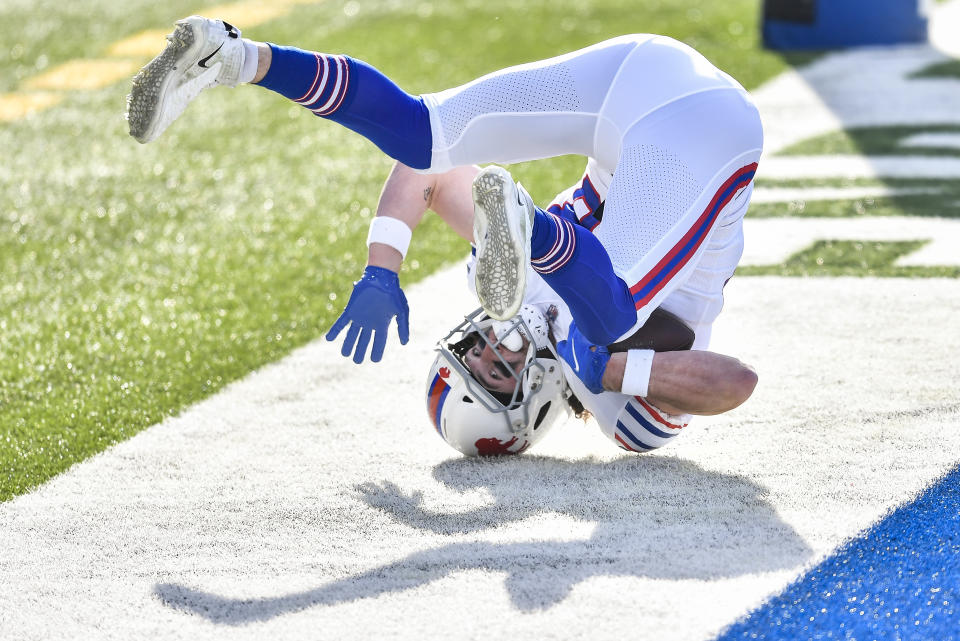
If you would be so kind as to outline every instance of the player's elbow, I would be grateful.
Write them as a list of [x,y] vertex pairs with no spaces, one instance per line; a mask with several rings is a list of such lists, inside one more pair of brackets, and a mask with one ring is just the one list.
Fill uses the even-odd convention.
[[728,382],[728,399],[730,404],[727,409],[732,409],[740,405],[749,399],[755,389],[758,382],[758,376],[755,370],[750,366],[739,362],[739,366],[732,372]]

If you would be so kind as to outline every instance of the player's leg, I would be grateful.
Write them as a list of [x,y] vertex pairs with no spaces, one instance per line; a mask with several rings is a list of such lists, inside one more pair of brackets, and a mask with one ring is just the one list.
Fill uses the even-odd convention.
[[576,51],[552,58],[499,70],[459,87],[423,96],[430,113],[433,144],[431,171],[444,171],[455,166],[491,163],[510,163],[571,154],[595,156],[595,134],[598,128],[598,119],[621,67],[631,54],[655,36],[647,35],[622,36]]
[[[597,115],[621,62],[649,35],[619,38],[552,59],[504,69],[457,88],[421,97],[411,96],[371,66],[349,57],[270,45],[271,63],[259,85],[272,89],[324,117],[336,121],[364,135],[392,157],[412,167],[440,173],[456,166],[490,162],[507,162],[573,153],[591,155]],[[143,143],[159,136],[202,90],[219,85],[233,86],[253,80],[259,62],[256,44],[239,38],[239,30],[221,21],[193,16],[179,22],[167,48],[136,76],[128,105],[131,134]]]
[[[705,93],[675,103],[626,136],[625,149],[606,200],[603,221],[593,233],[569,219],[536,209],[531,202],[519,207],[514,199],[502,195],[514,186],[503,170],[483,172],[500,185],[493,198],[479,198],[475,192],[477,221],[485,220],[493,202],[504,220],[488,226],[495,231],[478,230],[477,292],[487,313],[510,315],[519,304],[524,291],[513,275],[526,273],[516,266],[529,245],[530,264],[567,304],[582,334],[594,344],[606,345],[629,337],[673,290],[695,276],[687,295],[695,299],[679,315],[692,326],[712,322],[722,303],[722,284],[731,276],[742,251],[742,238],[726,240],[732,223],[742,217],[748,204],[752,176],[759,156],[760,133],[755,111],[736,91]],[[716,266],[701,265],[705,250],[718,243],[725,248]],[[511,245],[508,262],[501,252],[484,253],[487,245]],[[526,226],[528,216],[532,230],[527,234],[513,232],[509,225],[521,221]],[[697,287],[709,293],[710,310],[702,311]],[[698,175],[682,159],[688,152],[698,159],[690,161]],[[691,138],[684,140],[670,132],[694,132]],[[723,228],[722,239],[712,240],[716,228]],[[723,136],[709,131],[715,127],[726,127]],[[713,265],[715,252],[707,252]],[[530,213],[509,215],[521,209]],[[492,263],[484,266],[482,256]],[[731,242],[735,252],[727,251]]]
[[662,301],[691,277],[717,232],[718,221],[742,214],[749,199],[749,190],[762,149],[762,132],[756,108],[741,91],[708,91],[678,100],[641,119],[624,135],[620,160],[607,196],[603,222],[595,232],[610,256],[614,271],[628,284],[636,313],[636,321],[621,334],[620,339],[630,335]]
[[[717,215],[741,186],[748,184],[752,174],[740,173],[735,187],[695,231],[677,246],[698,216],[693,214],[698,196],[714,195],[726,178],[724,166],[740,154],[745,167],[759,158],[762,136],[757,113],[738,84],[690,48],[668,38],[656,37],[631,50],[618,68],[617,76],[607,91],[594,134],[594,156],[601,166],[617,166],[605,204],[603,222],[595,229],[596,237],[571,221],[538,213],[534,216],[530,254],[532,266],[567,303],[583,334],[595,344],[608,344],[627,337],[646,320],[647,313],[686,277],[685,269],[696,264],[699,247],[708,236]],[[657,271],[652,298],[637,298],[635,286],[647,272],[637,275],[638,265],[650,271],[665,255],[661,241],[666,237],[674,243],[666,249],[677,249],[667,259],[666,271]],[[510,291],[506,298],[520,300],[523,291]],[[484,277],[478,261],[477,278]],[[721,185],[712,184],[722,174]],[[503,266],[492,265],[490,272]]]
[[377,69],[362,61],[348,56],[319,53],[296,48],[271,44],[260,47],[269,53],[270,62],[265,74],[255,84],[281,94],[319,116],[338,123],[364,136],[389,156],[414,169],[427,169],[430,163],[432,140],[429,115],[422,99],[407,93]]
[[615,271],[607,250],[592,232],[568,219],[538,209],[533,228],[530,254],[532,267],[568,305],[572,316],[582,334],[595,344],[606,345],[614,342],[623,332],[624,328],[632,326],[636,317],[633,299],[628,287]]
[[[762,131],[757,111],[737,82],[714,67],[696,51],[669,38],[657,37],[630,54],[609,92],[598,124],[596,157],[600,165],[616,166],[605,201],[602,221],[593,231],[609,256],[611,266],[594,261],[600,274],[586,281],[582,276],[586,264],[576,257],[555,274],[543,276],[558,293],[566,289],[572,313],[599,315],[611,307],[596,294],[611,296],[614,313],[606,325],[597,324],[594,334],[585,336],[600,345],[628,338],[672,291],[685,282],[695,268],[716,227],[716,221],[744,201],[741,191],[749,184],[762,147]],[[591,281],[604,282],[611,295],[602,287],[590,286]]]
[[[476,247],[475,290],[484,310],[495,319],[506,320],[515,315],[523,302],[528,264],[541,275],[568,305],[581,332],[590,339],[619,335],[616,329],[634,324],[635,310],[628,287],[614,272],[607,251],[588,229],[570,220],[545,211],[535,205],[524,189],[500,166],[488,166],[477,175],[473,183],[474,212],[474,239]],[[602,345],[613,341],[597,340]]]
[[[741,172],[728,193],[717,194],[732,172],[757,161],[763,143],[758,114],[739,84],[713,67],[698,52],[667,38],[658,37],[633,53],[623,66],[609,93],[598,125],[596,157],[600,163],[617,164],[605,201],[602,223],[591,225],[596,237],[554,234],[557,258],[550,267],[556,270],[543,276],[568,304],[581,332],[595,344],[607,344],[628,338],[671,291],[685,282],[699,263],[702,249],[708,244],[716,219],[745,200],[738,192],[753,175]],[[634,287],[662,261],[661,270],[640,287]],[[721,196],[710,216],[702,217],[713,196]],[[535,250],[531,253],[535,270],[546,271]],[[571,247],[575,244],[591,248],[579,254]],[[595,243],[601,243],[608,260],[601,257]],[[697,197],[708,200],[697,207]]]
[[700,350],[709,349],[712,326],[723,307],[725,286],[732,277],[742,255],[744,245],[743,218],[748,208],[753,187],[751,183],[727,209],[717,223],[716,228],[705,243],[705,248],[688,277],[668,295],[658,307],[673,314],[693,330],[695,338],[691,349]]
[[232,86],[253,82],[287,97],[319,116],[336,121],[368,138],[390,156],[413,168],[427,168],[430,162],[432,143],[429,115],[422,99],[409,95],[373,67],[353,58],[254,42],[240,38],[240,31],[223,21],[192,16],[178,22],[165,50],[135,76],[128,104],[128,117],[131,135],[141,142],[148,142],[159,136],[203,90],[220,85]]
[[422,97],[409,95],[373,66],[348,56],[326,54],[269,44],[270,63],[265,75],[257,84],[277,92],[311,110],[315,114],[337,122],[368,138],[388,155],[412,168],[439,172],[470,164],[535,159],[570,153],[592,154],[597,115],[620,64],[643,37],[623,37],[555,58],[500,70],[460,87]]

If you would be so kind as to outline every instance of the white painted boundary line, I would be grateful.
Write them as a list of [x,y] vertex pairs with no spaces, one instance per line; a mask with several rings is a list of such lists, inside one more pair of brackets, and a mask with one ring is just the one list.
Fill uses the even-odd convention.
[[779,265],[796,252],[806,249],[819,240],[891,241],[920,240],[930,241],[924,247],[899,259],[895,264],[901,266],[960,266],[960,220],[916,217],[859,217],[855,218],[747,218],[744,222],[745,248],[741,265]]

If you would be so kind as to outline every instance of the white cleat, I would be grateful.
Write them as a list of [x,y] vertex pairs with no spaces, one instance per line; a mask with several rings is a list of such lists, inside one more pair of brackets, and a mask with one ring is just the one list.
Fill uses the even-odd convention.
[[485,312],[496,320],[507,320],[516,315],[522,304],[526,286],[526,276],[530,258],[530,245],[535,211],[532,199],[522,186],[515,182],[508,171],[498,166],[491,166],[482,170],[473,181],[474,219],[474,239],[476,250],[475,285],[478,297]]
[[193,15],[177,22],[175,30],[167,36],[168,46],[133,78],[133,86],[127,102],[127,116],[130,134],[141,143],[150,142],[162,134],[167,127],[183,113],[189,103],[205,89],[219,85],[236,86],[244,63],[244,49],[239,30],[226,22]]

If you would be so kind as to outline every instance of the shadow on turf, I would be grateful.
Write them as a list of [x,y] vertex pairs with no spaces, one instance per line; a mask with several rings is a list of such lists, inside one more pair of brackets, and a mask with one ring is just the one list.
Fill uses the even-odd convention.
[[493,498],[492,504],[467,512],[445,513],[424,509],[419,492],[407,494],[390,482],[357,486],[360,499],[398,522],[420,531],[456,535],[485,531],[543,513],[556,513],[597,524],[590,539],[503,543],[484,541],[451,543],[415,553],[397,561],[299,593],[252,599],[236,599],[203,592],[180,584],[165,583],[155,586],[155,594],[166,606],[220,623],[234,625],[266,620],[320,605],[331,605],[414,588],[463,570],[478,569],[506,573],[506,586],[514,605],[521,611],[544,610],[562,601],[577,583],[598,576],[706,580],[795,568],[810,557],[811,550],[765,499],[765,488],[744,477],[705,470],[692,462],[665,456],[625,457],[613,461],[567,460],[531,456],[495,459],[455,459],[436,466],[433,477],[448,488],[459,492],[484,488]]

